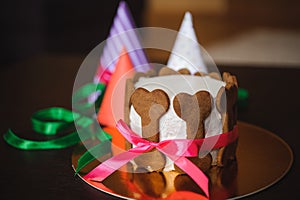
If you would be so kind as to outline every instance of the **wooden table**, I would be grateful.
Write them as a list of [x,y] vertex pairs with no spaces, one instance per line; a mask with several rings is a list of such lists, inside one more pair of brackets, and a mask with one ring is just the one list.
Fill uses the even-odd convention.
[[[260,126],[275,133],[285,140],[293,149],[295,160],[290,171],[280,182],[261,192],[243,199],[285,199],[289,198],[300,199],[299,186],[299,172],[295,171],[300,168],[297,156],[300,150],[299,127],[300,98],[299,87],[300,70],[289,68],[273,68],[238,66],[220,67],[220,71],[228,71],[238,76],[240,86],[247,89],[251,95],[247,107],[239,110],[239,120]],[[30,128],[30,115],[40,109],[53,106],[62,106],[71,109],[71,99],[73,83],[78,69],[84,57],[80,56],[44,56],[11,66],[2,67],[0,73],[1,96],[0,101],[1,109],[0,122],[0,131],[1,135],[10,127],[19,135],[27,138],[35,137]],[[1,187],[0,199],[116,199],[92,188],[75,176],[71,165],[71,159],[72,147],[60,150],[38,151],[23,151],[15,149],[6,144],[1,137],[0,142],[0,166],[1,176],[0,181]]]

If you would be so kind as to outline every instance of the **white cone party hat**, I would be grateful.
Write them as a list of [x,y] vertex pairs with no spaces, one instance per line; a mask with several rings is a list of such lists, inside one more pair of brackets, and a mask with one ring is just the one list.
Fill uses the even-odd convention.
[[192,17],[190,12],[186,12],[180,28],[176,38],[176,40],[169,58],[167,66],[172,69],[178,71],[179,69],[186,68],[193,74],[198,71],[208,73],[207,68],[204,63],[202,58],[200,46],[197,39],[193,26]]

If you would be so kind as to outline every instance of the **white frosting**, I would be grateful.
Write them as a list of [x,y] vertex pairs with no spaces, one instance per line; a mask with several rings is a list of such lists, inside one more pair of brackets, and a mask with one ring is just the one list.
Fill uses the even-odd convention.
[[[222,122],[220,114],[215,107],[215,99],[218,92],[221,87],[226,85],[224,82],[214,79],[208,76],[202,77],[198,76],[182,75],[172,75],[168,76],[161,76],[149,78],[142,77],[135,85],[135,88],[142,88],[146,89],[151,92],[156,89],[160,89],[166,92],[170,100],[170,105],[169,109],[166,114],[162,116],[159,122],[160,140],[179,139],[187,139],[186,128],[186,122],[177,116],[173,108],[173,100],[176,95],[180,93],[187,93],[192,95],[199,91],[208,91],[212,95],[213,99],[213,106],[212,111],[210,115],[205,121],[205,125],[206,137],[216,135],[222,133]],[[141,118],[131,105],[130,112],[130,125],[132,130],[141,136],[142,132]],[[168,158],[164,171],[169,171],[174,169],[173,162]],[[216,158],[216,150],[212,152],[213,162],[215,162]]]

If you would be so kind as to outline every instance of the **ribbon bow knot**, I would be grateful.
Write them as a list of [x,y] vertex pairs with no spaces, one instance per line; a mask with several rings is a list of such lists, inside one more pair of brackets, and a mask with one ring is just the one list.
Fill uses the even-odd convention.
[[[102,181],[112,173],[120,168],[124,165],[143,153],[148,152],[155,148],[164,154],[172,160],[175,164],[189,175],[195,182],[203,191],[205,195],[209,198],[208,179],[204,173],[186,157],[193,157],[198,156],[198,152],[204,141],[208,142],[214,142],[213,148],[219,148],[225,146],[234,141],[237,137],[237,126],[232,131],[218,135],[207,138],[191,140],[186,139],[166,140],[158,142],[152,142],[142,138],[131,130],[124,121],[120,120],[116,126],[120,133],[125,137],[127,141],[133,144],[133,148],[116,155],[113,157],[103,162],[83,177],[86,179],[96,181]],[[209,150],[204,148],[204,152],[205,151]]]

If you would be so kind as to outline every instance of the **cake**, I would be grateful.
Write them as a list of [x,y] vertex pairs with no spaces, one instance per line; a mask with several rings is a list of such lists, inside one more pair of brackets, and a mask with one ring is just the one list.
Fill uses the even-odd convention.
[[[126,83],[125,112],[125,121],[135,133],[152,142],[158,142],[166,140],[183,139],[199,139],[222,134],[231,131],[237,123],[237,92],[238,86],[236,77],[227,72],[223,73],[222,78],[218,73],[214,72],[206,74],[198,72],[191,75],[189,69],[182,69],[175,71],[167,67],[162,67],[158,73],[152,70],[147,73],[137,73],[132,79],[128,79]],[[202,194],[201,190],[185,172],[175,165],[172,160],[167,157],[155,149],[143,154],[131,161],[129,167],[133,174],[132,180],[135,185],[147,195],[158,197],[164,197],[175,191],[186,190]],[[212,185],[218,185],[218,187],[222,187],[223,182],[234,181],[234,173],[236,170],[236,151],[238,140],[235,141],[221,148],[203,152],[200,147],[199,156],[187,158],[191,161],[209,177]],[[127,149],[132,148],[132,144],[127,143]],[[229,168],[229,173],[224,171]]]
[[[118,180],[121,183],[125,183],[129,193],[125,196],[141,199],[148,195],[152,197],[167,197],[171,195],[176,195],[176,191],[186,190],[209,196],[207,176],[210,182],[210,189],[215,188],[219,191],[225,189],[221,194],[233,191],[235,187],[228,187],[234,183],[236,171],[235,153],[237,145],[236,134],[227,134],[236,132],[236,111],[237,91],[238,87],[236,77],[228,73],[223,73],[222,77],[216,72],[207,72],[214,70],[213,62],[198,42],[196,33],[193,27],[192,16],[190,12],[186,12],[175,41],[173,48],[169,49],[168,41],[164,42],[163,38],[173,38],[175,32],[165,29],[153,28],[140,31],[134,29],[134,25],[125,2],[121,2],[112,26],[109,37],[105,43],[95,81],[100,81],[107,84],[104,96],[97,114],[97,119],[104,131],[110,134],[112,147],[111,153],[112,157],[104,161],[84,176],[85,180],[99,182],[106,181],[113,185],[117,183],[112,179],[105,179],[111,175],[122,174]],[[143,49],[151,48],[171,52],[167,63],[168,67],[164,67],[157,71],[153,70],[154,65],[149,63]],[[187,146],[178,146],[170,153],[162,151],[158,146],[167,142],[177,145],[179,140],[186,142]],[[139,40],[139,34],[145,32],[145,36],[154,35],[153,40],[144,47]],[[216,148],[213,142],[207,143],[212,138],[226,138],[224,142]],[[188,169],[176,160],[176,157],[187,163]],[[190,146],[194,147],[193,151],[186,151]],[[137,73],[131,78],[127,79],[132,73]],[[198,180],[204,180],[205,184],[201,184]],[[189,169],[194,170],[194,174],[190,173]],[[233,135],[233,139],[226,139]],[[184,156],[184,152],[191,152]]]

